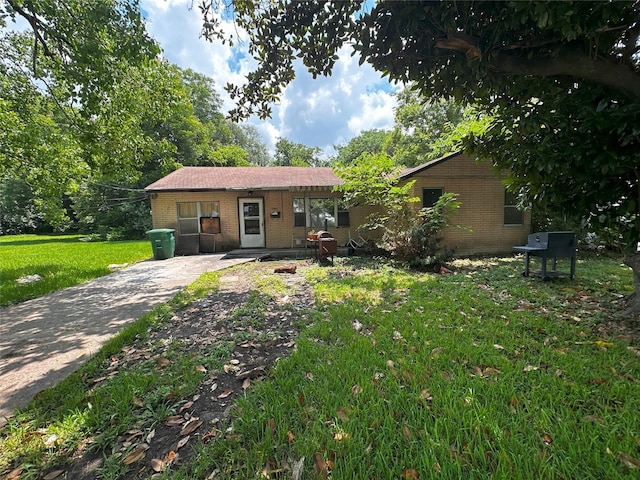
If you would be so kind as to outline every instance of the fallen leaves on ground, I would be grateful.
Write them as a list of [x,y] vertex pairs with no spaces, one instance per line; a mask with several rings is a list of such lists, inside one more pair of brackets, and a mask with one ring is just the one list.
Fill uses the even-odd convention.
[[141,443],[134,448],[123,460],[124,465],[129,465],[136,462],[140,461],[145,456],[145,452],[149,449],[149,445],[145,443]]
[[186,436],[191,434],[197,430],[203,423],[203,421],[198,419],[199,418],[195,417],[185,424],[180,433],[180,436]]
[[158,369],[159,369],[163,368],[167,366],[171,363],[169,359],[165,357],[161,357],[156,360],[156,365]]
[[65,472],[64,470],[56,470],[51,472],[50,472],[42,478],[44,479],[42,480],[54,480],[62,476]]
[[417,470],[408,468],[410,469],[404,469],[401,475],[401,478],[405,480],[415,480],[419,479],[419,473]]
[[321,454],[316,453],[313,457],[314,461],[314,470],[321,478],[326,479],[328,478],[328,473],[329,473],[327,464],[324,458]]
[[623,452],[619,452],[618,457],[619,461],[629,468],[637,470],[640,470],[640,460],[637,459],[628,454]]

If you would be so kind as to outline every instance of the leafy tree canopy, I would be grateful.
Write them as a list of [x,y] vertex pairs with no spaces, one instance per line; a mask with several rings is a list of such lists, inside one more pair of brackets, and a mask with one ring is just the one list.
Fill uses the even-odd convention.
[[158,44],[147,35],[137,0],[65,0],[58,2],[43,0],[3,0],[0,4],[0,12],[5,20],[21,17],[28,23],[33,42],[31,65],[34,75],[39,76],[39,64],[45,58],[49,63],[49,68],[54,68],[58,76],[75,87],[76,103],[87,118],[104,101],[110,86],[120,83],[126,73],[125,65],[135,65],[156,57],[160,51]]
[[347,143],[343,145],[335,146],[337,154],[331,161],[345,165],[352,163],[364,153],[373,154],[387,153],[388,155],[392,155],[393,147],[390,143],[390,132],[385,130],[375,129],[361,132],[359,135],[353,138]]
[[[367,62],[392,80],[405,83],[414,82],[425,96],[454,96],[466,103],[473,103],[480,99],[488,101],[508,83],[526,91],[531,78],[564,76],[603,85],[628,98],[640,98],[637,64],[640,30],[638,19],[640,9],[638,0],[613,2],[479,1],[380,1],[373,4],[364,0],[326,3],[314,3],[283,0],[268,2],[257,0],[235,0],[232,8],[235,21],[249,33],[249,52],[259,61],[259,68],[250,74],[244,86],[227,86],[239,105],[232,113],[235,117],[245,117],[253,113],[268,117],[270,103],[277,100],[282,88],[294,78],[293,60],[300,58],[313,76],[331,74],[340,47],[350,44],[362,63]],[[231,41],[221,30],[220,16],[224,7],[221,2],[207,2],[203,7],[205,37],[211,39],[220,38]]]
[[[21,185],[21,193],[12,205],[15,215],[2,217],[3,228],[11,224],[11,231],[34,228],[32,209],[43,216],[50,225],[63,230],[74,224],[86,231],[127,225],[117,233],[130,236],[133,231],[143,232],[149,217],[147,201],[140,189],[182,165],[231,165],[248,164],[248,151],[237,143],[239,137],[258,154],[267,149],[245,127],[232,124],[219,112],[220,98],[211,79],[191,71],[186,71],[155,58],[132,64],[125,59],[118,64],[121,68],[113,83],[104,85],[94,92],[104,99],[95,103],[89,116],[85,105],[77,101],[78,86],[70,81],[56,60],[44,55],[31,33],[18,33],[7,31],[0,38],[0,49],[3,53],[0,69],[0,181],[5,192],[18,192],[14,185]],[[32,68],[34,53],[37,61],[35,73]]]
[[320,166],[324,163],[320,159],[321,149],[317,147],[309,147],[303,144],[290,141],[284,138],[279,138],[276,143],[276,149],[272,164],[276,166]]
[[396,163],[407,166],[415,166],[455,151],[454,141],[447,141],[459,125],[469,122],[474,116],[472,109],[466,108],[455,100],[442,98],[427,100],[411,87],[407,87],[399,92],[397,96],[397,105],[395,113],[395,127],[390,139],[394,146]]

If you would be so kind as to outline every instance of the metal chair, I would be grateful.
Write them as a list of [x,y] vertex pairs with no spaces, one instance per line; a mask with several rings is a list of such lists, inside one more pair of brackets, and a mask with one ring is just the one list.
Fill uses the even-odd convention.
[[349,229],[348,233],[349,239],[346,245],[348,247],[350,255],[354,254],[356,250],[361,250],[363,249],[368,252],[370,249],[370,242],[366,239],[359,235],[357,238],[352,238]]

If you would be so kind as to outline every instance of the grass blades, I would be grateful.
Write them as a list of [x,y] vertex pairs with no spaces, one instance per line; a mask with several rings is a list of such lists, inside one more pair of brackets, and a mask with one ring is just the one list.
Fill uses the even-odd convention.
[[[96,242],[86,242],[78,235],[43,236],[39,235],[20,235],[14,236],[0,237],[0,307],[37,297],[64,288],[70,287],[110,273],[109,265],[133,263],[151,258],[152,251],[149,241]],[[37,274],[42,279],[29,283],[18,283],[19,279]]]
[[520,277],[520,262],[509,258],[457,262],[455,275],[424,275],[383,264],[356,265],[344,260],[338,268],[313,268],[308,274],[320,302],[317,322],[301,337],[296,354],[279,363],[269,382],[263,382],[237,406],[232,426],[224,440],[203,449],[201,462],[165,478],[206,478],[205,472],[218,472],[212,478],[280,478],[291,474],[300,461],[304,472],[297,478],[367,479],[372,478],[637,478],[638,471],[628,459],[638,461],[640,446],[640,348],[624,335],[593,334],[612,314],[618,297],[611,292],[629,291],[632,273],[618,262],[605,259],[581,261],[579,281],[559,280],[547,283]]
[[[220,272],[211,272],[205,274],[167,303],[155,309],[127,327],[107,343],[87,364],[54,387],[43,391],[23,411],[18,411],[3,430],[0,439],[0,473],[19,458],[19,479],[39,478],[40,472],[65,463],[80,451],[109,449],[119,435],[129,430],[152,429],[154,424],[173,414],[185,397],[193,393],[203,377],[200,366],[213,370],[221,366],[214,352],[209,351],[205,359],[198,350],[192,355],[185,355],[184,351],[167,339],[160,346],[147,344],[149,332],[167,323],[176,311],[219,288]],[[121,460],[112,461],[106,460],[102,478],[118,478],[126,472]],[[117,360],[126,358],[131,361],[121,362]]]
[[[164,479],[386,479],[463,478],[636,479],[640,465],[640,347],[638,328],[615,317],[622,305],[622,296],[633,291],[632,272],[616,258],[596,257],[580,259],[577,280],[562,278],[547,282],[521,276],[522,258],[461,259],[450,265],[455,274],[438,275],[411,271],[384,259],[336,259],[336,267],[309,266],[304,273],[316,296],[309,326],[305,327],[291,356],[280,359],[264,381],[254,383],[235,405],[228,423],[216,425],[220,435],[197,447],[197,454],[185,465],[152,475]],[[133,344],[142,350],[148,333],[171,318],[177,310],[218,287],[218,274],[206,275],[172,301],[128,328],[78,373],[41,397],[3,429],[0,441],[0,472],[18,461],[25,466],[19,478],[33,478],[62,462],[90,438],[94,447],[108,452],[115,438],[130,430],[146,431],[174,411],[179,402],[191,394],[200,380],[197,364],[214,373],[227,352],[188,355],[168,338],[162,347],[167,362],[159,371],[157,355],[131,363],[112,379],[92,383],[97,377],[108,376],[112,356]],[[237,267],[254,272],[257,287],[233,313],[233,320],[249,328],[262,312],[266,297],[286,293],[286,285],[256,264]],[[106,458],[100,473],[102,479],[124,478],[127,468],[113,456]]]

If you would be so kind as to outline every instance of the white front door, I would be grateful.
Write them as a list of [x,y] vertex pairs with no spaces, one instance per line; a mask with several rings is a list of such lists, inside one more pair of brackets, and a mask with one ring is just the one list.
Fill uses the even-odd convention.
[[245,198],[240,198],[239,203],[240,231],[241,248],[265,248],[264,222],[263,203],[263,199]]

